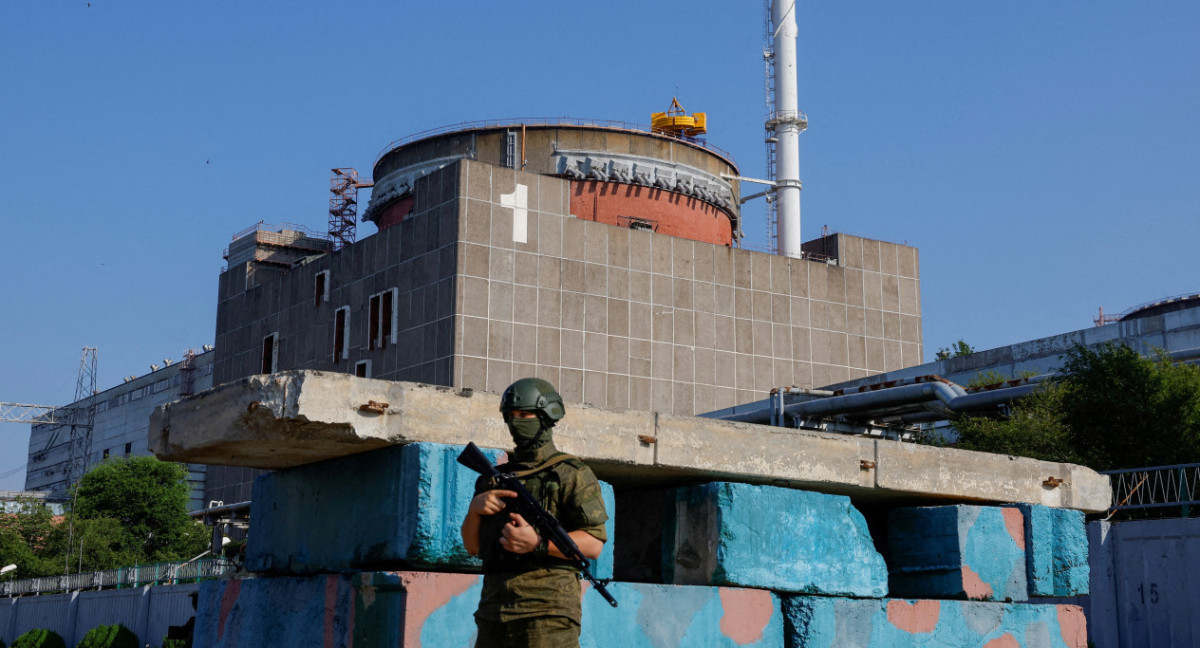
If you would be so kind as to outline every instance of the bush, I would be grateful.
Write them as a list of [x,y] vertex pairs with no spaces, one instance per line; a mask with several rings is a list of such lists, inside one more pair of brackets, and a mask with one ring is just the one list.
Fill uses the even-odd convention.
[[23,634],[16,639],[12,645],[12,648],[66,648],[65,643],[62,637],[54,631],[46,629],[33,629]]
[[138,648],[138,639],[132,631],[120,624],[97,626],[86,633],[76,648]]
[[165,638],[161,644],[161,648],[187,648],[187,641],[183,639],[177,639]]

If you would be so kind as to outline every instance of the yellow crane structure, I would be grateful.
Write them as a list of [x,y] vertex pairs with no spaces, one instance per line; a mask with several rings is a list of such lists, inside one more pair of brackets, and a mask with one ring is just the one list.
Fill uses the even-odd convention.
[[654,131],[678,137],[695,137],[706,133],[706,113],[700,112],[688,115],[677,98],[673,97],[671,104],[666,112],[656,112],[651,114],[651,126]]

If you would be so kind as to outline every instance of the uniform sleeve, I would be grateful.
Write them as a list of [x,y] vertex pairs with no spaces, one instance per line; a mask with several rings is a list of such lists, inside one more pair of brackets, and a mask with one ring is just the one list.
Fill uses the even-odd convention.
[[599,482],[590,469],[585,465],[578,467],[570,467],[562,473],[562,499],[559,511],[559,521],[567,531],[582,530],[602,541],[608,541],[605,527],[608,517]]

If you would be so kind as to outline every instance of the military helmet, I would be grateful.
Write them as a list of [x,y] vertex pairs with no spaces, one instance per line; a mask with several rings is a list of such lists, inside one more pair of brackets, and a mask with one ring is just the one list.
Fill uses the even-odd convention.
[[500,411],[505,414],[515,410],[537,411],[548,426],[552,425],[564,417],[566,413],[562,398],[548,381],[538,378],[522,378],[509,386],[504,392],[501,399]]

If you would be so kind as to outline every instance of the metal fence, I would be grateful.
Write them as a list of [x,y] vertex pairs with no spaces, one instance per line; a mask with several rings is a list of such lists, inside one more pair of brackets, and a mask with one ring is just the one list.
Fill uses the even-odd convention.
[[1101,473],[1111,477],[1113,491],[1113,502],[1112,511],[1156,508],[1163,507],[1181,507],[1183,517],[1189,516],[1191,506],[1200,505],[1200,463],[1109,471]]
[[116,589],[138,587],[146,585],[166,585],[191,582],[218,577],[234,568],[231,562],[223,558],[198,560],[182,563],[163,563],[75,574],[0,582],[0,596],[4,597],[111,588]]

